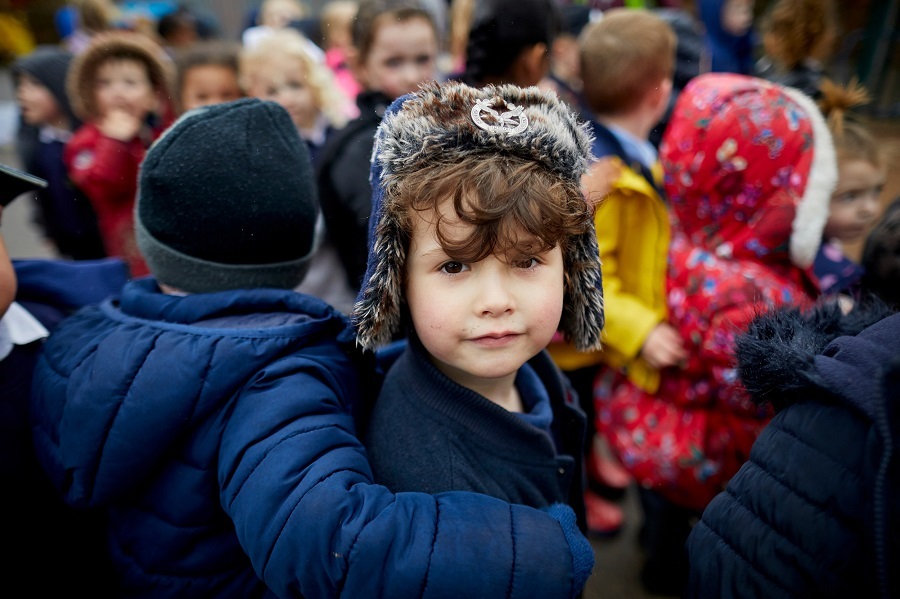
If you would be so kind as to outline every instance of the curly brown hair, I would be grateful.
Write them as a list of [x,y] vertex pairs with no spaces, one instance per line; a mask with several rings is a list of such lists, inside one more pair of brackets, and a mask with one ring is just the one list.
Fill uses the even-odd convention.
[[445,201],[452,202],[453,212],[462,223],[473,226],[471,232],[464,240],[445,234],[440,217],[435,226],[437,239],[449,257],[464,263],[478,262],[490,255],[504,256],[508,262],[545,252],[559,245],[565,257],[574,256],[571,245],[580,234],[588,230],[592,217],[592,206],[586,202],[577,186],[560,178],[538,162],[501,154],[492,156],[476,155],[428,164],[414,176],[399,176],[396,188],[398,205],[407,207],[399,215],[404,244],[409,244],[415,213],[432,212],[438,216],[437,208]]

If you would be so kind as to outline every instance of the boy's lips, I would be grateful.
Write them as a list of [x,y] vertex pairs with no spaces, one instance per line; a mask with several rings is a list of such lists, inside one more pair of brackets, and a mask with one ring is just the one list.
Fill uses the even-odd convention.
[[490,348],[501,347],[510,344],[520,337],[520,333],[508,331],[505,332],[491,333],[471,339],[471,341],[480,346]]

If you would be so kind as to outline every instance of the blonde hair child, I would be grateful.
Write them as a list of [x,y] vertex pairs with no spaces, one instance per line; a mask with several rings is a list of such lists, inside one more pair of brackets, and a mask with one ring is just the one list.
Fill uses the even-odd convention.
[[306,49],[306,41],[299,32],[289,29],[282,29],[271,33],[252,47],[245,47],[240,56],[239,69],[241,84],[248,96],[275,101],[287,110],[301,135],[311,147],[314,161],[316,152],[325,142],[331,132],[344,126],[348,119],[349,100],[336,86],[331,71],[323,64],[314,59]]

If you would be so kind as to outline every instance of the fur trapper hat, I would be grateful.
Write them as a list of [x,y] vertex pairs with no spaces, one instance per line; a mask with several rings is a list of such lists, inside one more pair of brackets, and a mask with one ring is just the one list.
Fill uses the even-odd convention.
[[199,108],[186,112],[150,148],[140,168],[138,195],[135,210],[136,243],[157,281],[190,293],[207,293],[234,289],[269,288],[292,289],[302,282],[316,246],[315,238],[318,204],[309,152],[285,109],[274,102],[250,98]]
[[69,71],[66,86],[73,110],[82,121],[91,121],[100,116],[97,109],[94,90],[94,82],[98,67],[110,58],[134,59],[146,65],[152,86],[158,92],[161,102],[170,102],[171,65],[162,48],[147,36],[139,33],[120,30],[97,33],[86,50],[75,58]]
[[[372,161],[373,206],[369,234],[370,251],[366,272],[354,313],[358,343],[365,348],[374,348],[387,343],[400,331],[403,271],[408,248],[403,243],[395,187],[384,183],[398,175],[413,175],[439,157],[444,162],[473,155],[508,155],[539,163],[550,172],[578,188],[591,159],[592,135],[587,126],[552,92],[509,85],[474,88],[455,82],[440,84],[432,82],[422,86],[419,92],[396,100],[388,110],[377,132]],[[572,255],[564,256],[567,269],[564,310],[559,329],[565,338],[583,351],[599,349],[604,320],[601,269],[593,221],[573,242]]]

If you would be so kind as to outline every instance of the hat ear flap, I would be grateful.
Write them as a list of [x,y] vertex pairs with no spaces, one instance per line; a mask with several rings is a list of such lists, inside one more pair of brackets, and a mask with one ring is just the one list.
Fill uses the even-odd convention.
[[592,351],[601,349],[601,333],[605,323],[601,269],[599,254],[594,227],[589,227],[587,231],[577,236],[571,249],[566,286],[565,307],[560,329],[565,339],[581,351]]
[[357,332],[357,341],[360,346],[367,349],[374,349],[389,343],[400,329],[403,270],[406,257],[405,236],[397,219],[391,215],[390,210],[383,210],[376,226],[376,236],[370,253],[376,259],[369,266],[364,283],[354,310],[354,322]]

